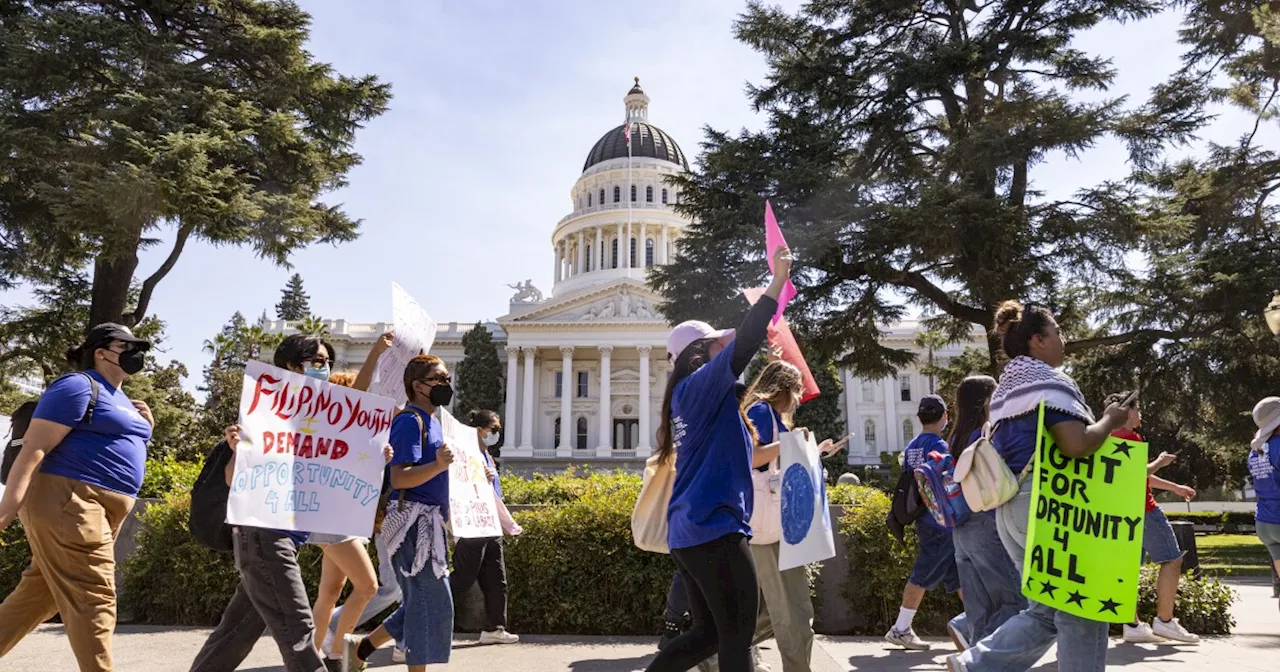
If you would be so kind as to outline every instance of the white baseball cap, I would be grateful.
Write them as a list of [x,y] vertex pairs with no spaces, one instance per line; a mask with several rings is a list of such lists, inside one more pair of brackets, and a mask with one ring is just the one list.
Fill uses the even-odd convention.
[[1251,447],[1255,450],[1261,450],[1262,448],[1280,427],[1280,397],[1267,397],[1257,403],[1252,412],[1253,419],[1259,430],[1251,443]]
[[667,345],[668,358],[672,361],[678,359],[681,353],[691,344],[701,340],[714,339],[726,344],[734,338],[735,330],[731,329],[723,330],[715,330],[707,323],[695,320],[691,320],[682,323],[674,328],[668,336]]

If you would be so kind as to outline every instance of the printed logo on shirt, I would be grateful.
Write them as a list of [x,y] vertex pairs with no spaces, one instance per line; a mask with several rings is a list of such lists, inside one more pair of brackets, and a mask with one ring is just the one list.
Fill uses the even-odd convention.
[[1248,464],[1251,476],[1255,483],[1262,479],[1271,478],[1274,472],[1274,468],[1265,454],[1256,452],[1252,452],[1249,457]]
[[677,449],[681,447],[683,439],[687,433],[687,426],[681,416],[673,416],[673,432],[672,439],[673,447]]

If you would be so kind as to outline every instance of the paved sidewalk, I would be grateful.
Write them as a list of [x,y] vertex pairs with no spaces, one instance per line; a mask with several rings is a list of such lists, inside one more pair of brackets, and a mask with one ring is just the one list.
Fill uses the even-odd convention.
[[[1233,610],[1237,623],[1235,636],[1208,639],[1199,646],[1124,645],[1114,639],[1108,656],[1109,668],[1137,672],[1274,672],[1280,665],[1280,613],[1267,581],[1235,584],[1242,597]],[[528,636],[518,646],[480,647],[463,637],[456,642],[450,670],[497,672],[629,672],[643,669],[654,653],[655,638],[624,638]],[[951,648],[949,642],[934,639],[935,651],[914,654],[892,649],[878,640],[866,638],[820,637],[814,653],[813,672],[890,671],[894,672],[944,670],[943,661]],[[120,672],[185,672],[210,629],[136,626],[122,626],[115,637],[116,669]],[[60,626],[42,626],[0,662],[0,670],[7,672],[59,672],[77,668]],[[264,638],[239,670],[247,672],[283,672],[278,651],[270,638]],[[390,649],[375,654],[370,670],[401,672],[406,668],[390,663]],[[772,646],[763,651],[774,672],[782,672],[781,662]],[[1036,669],[1056,670],[1052,650]]]

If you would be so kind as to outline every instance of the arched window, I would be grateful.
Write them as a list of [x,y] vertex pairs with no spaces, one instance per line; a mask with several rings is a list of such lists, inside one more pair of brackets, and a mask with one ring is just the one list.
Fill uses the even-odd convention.
[[593,203],[592,201],[593,197],[592,193],[588,193],[588,204],[587,202],[588,207],[592,207]]
[[576,435],[575,448],[578,450],[587,450],[588,435],[587,422],[586,417],[578,417],[576,424]]
[[633,237],[630,240],[630,248],[629,252],[630,268],[637,268],[637,239]]
[[554,447],[559,449],[561,437],[561,418],[557,417],[554,422]]
[[867,455],[874,455],[878,454],[877,448],[876,425],[874,420],[869,419],[864,422],[864,443]]
[[605,189],[601,188],[599,191],[599,201],[602,206],[605,204]]
[[637,189],[636,185],[630,185],[630,198],[631,202],[635,202],[637,199]]
[[902,424],[903,434],[903,439],[904,443],[908,442],[915,437],[915,427],[914,422],[909,418],[904,419]]
[[620,202],[621,195],[621,191],[620,186],[615,186],[613,192],[613,202],[615,203]]
[[646,186],[646,202],[653,203],[653,186]]
[[661,201],[664,205],[668,203],[668,190],[664,188],[661,191]]
[[619,242],[617,238],[612,239],[612,261],[611,268],[618,268],[619,262]]
[[654,240],[650,238],[646,240],[645,249],[645,268],[652,268],[654,264]]

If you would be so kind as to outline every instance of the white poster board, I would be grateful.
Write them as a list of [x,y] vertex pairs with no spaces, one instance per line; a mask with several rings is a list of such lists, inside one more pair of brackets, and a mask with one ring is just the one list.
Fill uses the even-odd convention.
[[402,408],[408,400],[404,390],[403,375],[408,362],[417,355],[429,353],[435,339],[437,328],[435,322],[419,303],[400,286],[392,282],[392,307],[394,338],[393,345],[379,358],[370,392],[393,400]]
[[385,463],[382,447],[387,444],[390,425],[396,410],[393,400],[310,378],[252,360],[246,364],[240,406],[241,441],[237,449],[227,515],[227,523],[276,529],[370,537],[382,485]]
[[490,538],[503,536],[498,511],[495,491],[485,472],[486,463],[480,449],[478,430],[468,426],[454,418],[447,409],[440,408],[439,412],[445,444],[453,450],[455,457],[449,468],[450,524],[454,538]]
[[780,434],[780,460],[782,471],[781,496],[781,519],[782,537],[779,555],[779,570],[785,570],[832,558],[835,554],[833,530],[819,450],[811,434],[804,431],[793,431]]

